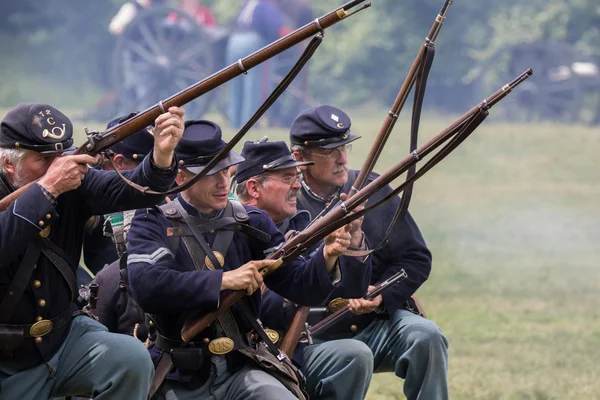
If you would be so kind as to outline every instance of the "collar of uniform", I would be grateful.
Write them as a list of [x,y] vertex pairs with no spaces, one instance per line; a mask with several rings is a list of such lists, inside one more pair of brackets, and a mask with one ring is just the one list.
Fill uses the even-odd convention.
[[212,214],[208,215],[200,213],[198,209],[193,205],[186,200],[180,192],[177,196],[180,203],[187,213],[195,217],[199,217],[200,218],[208,221],[217,219],[222,217],[224,209],[218,211]]
[[309,197],[313,199],[324,203],[328,203],[334,196],[339,195],[343,187],[339,187],[334,195],[333,195],[328,199],[326,199],[320,196],[313,191],[306,182],[302,179],[300,182],[304,191],[305,191],[308,196]]

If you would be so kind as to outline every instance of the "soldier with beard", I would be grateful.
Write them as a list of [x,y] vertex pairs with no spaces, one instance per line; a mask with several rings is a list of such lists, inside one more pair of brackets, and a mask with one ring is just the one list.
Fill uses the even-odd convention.
[[[431,254],[412,216],[408,213],[392,226],[391,234],[384,241],[384,237],[401,199],[396,197],[384,205],[366,214],[362,227],[370,243],[378,249],[373,253],[371,285],[386,279],[403,269],[407,272],[408,278],[389,288],[381,295],[370,301],[359,298],[350,300],[351,315],[326,332],[326,339],[352,337],[367,344],[373,352],[375,372],[393,372],[404,381],[404,393],[408,399],[447,399],[447,341],[436,324],[412,312],[414,307],[410,302],[411,296],[428,278],[431,268]],[[351,121],[346,113],[334,107],[324,105],[306,110],[297,117],[290,130],[290,139],[293,153],[298,161],[313,161],[312,165],[299,166],[303,174],[297,208],[307,210],[314,216],[319,214],[337,194],[350,192],[359,171],[348,169],[348,154],[352,142],[361,137],[350,132]],[[379,200],[392,191],[389,185],[369,199],[368,205]],[[331,298],[346,297],[341,292],[334,292]],[[372,173],[370,180],[375,179],[377,175]]]
[[[296,212],[296,201],[301,189],[301,174],[296,167],[311,165],[315,163],[296,161],[284,141],[274,142],[259,141],[257,142],[246,142],[241,153],[245,160],[237,166],[235,177],[237,181],[236,194],[242,203],[247,206],[253,206],[266,212],[283,234],[304,230],[310,221],[310,214],[306,211]],[[298,346],[292,358],[299,365],[307,379],[307,391],[312,399],[332,398],[337,399],[363,399],[367,392],[372,374],[373,361],[371,351],[363,342],[347,339],[342,339],[308,346],[304,342]],[[279,332],[285,332],[292,320],[296,307],[277,293],[265,288],[263,295],[263,302],[260,317],[265,325]],[[364,295],[370,272],[369,264],[357,260],[353,263],[345,265],[346,269],[341,271],[345,279],[338,289],[348,297],[359,297]],[[356,238],[358,242],[363,238]]]

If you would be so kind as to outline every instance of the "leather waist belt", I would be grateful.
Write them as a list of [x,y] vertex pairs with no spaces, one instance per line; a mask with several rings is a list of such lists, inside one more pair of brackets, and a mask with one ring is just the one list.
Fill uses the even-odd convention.
[[35,338],[44,336],[51,332],[54,329],[59,329],[68,324],[72,316],[72,311],[68,309],[58,316],[49,320],[43,319],[32,324],[20,325],[4,324],[0,324],[0,339],[4,332],[13,332],[21,330],[21,333],[24,338]]
[[210,353],[217,355],[227,354],[235,350],[247,347],[248,340],[245,340],[243,336],[239,335],[236,337],[220,337],[213,339],[205,338],[200,342],[190,342],[186,343],[170,339],[158,334],[155,343],[158,348],[164,352],[169,353],[176,349],[202,349],[207,348]]

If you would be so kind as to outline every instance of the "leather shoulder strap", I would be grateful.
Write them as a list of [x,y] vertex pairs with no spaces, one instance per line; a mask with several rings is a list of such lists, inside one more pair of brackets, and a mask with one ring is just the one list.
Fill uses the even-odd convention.
[[6,323],[13,315],[16,307],[24,292],[29,282],[34,269],[35,264],[40,255],[41,251],[40,241],[34,240],[27,248],[15,275],[12,280],[4,296],[0,302],[0,323]]
[[159,208],[164,215],[169,219],[181,219],[183,218],[179,210],[178,205],[178,199],[176,199],[172,201],[171,202],[160,205]]
[[246,222],[250,220],[248,213],[243,205],[239,201],[235,200],[230,200],[229,203],[231,204],[233,213],[233,217],[235,218],[237,222]]

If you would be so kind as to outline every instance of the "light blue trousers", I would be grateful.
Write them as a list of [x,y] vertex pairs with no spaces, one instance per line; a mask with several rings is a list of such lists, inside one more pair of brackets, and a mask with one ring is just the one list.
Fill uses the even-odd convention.
[[[311,400],[317,399],[360,400],[366,395],[373,371],[373,360],[371,351],[364,343],[350,339],[342,339],[309,346],[304,351],[305,362],[302,371],[307,379],[307,389]],[[195,390],[184,389],[178,382],[165,381],[157,394],[157,400],[197,400],[201,399],[222,400],[265,400],[296,399],[296,397],[275,378],[252,364],[233,374],[228,372],[224,357],[214,356],[211,359],[211,370],[209,379],[203,386]]]
[[[247,122],[257,110],[261,104],[261,96],[263,75],[267,68],[265,62],[253,68],[245,75],[243,74],[235,78],[228,83],[228,116],[230,124],[233,128],[239,128]],[[246,57],[268,43],[257,33],[253,32],[233,33],[228,42],[226,54],[227,64],[232,64]]]
[[63,344],[50,361],[14,374],[0,363],[0,400],[40,400],[59,397],[82,395],[90,396],[95,400],[146,400],[147,390],[154,373],[154,368],[147,350],[139,340],[127,335],[109,333],[105,327],[91,318],[84,316],[79,316],[73,319],[70,331]]
[[311,400],[319,399],[344,400],[362,400],[366,396],[370,383],[373,371],[373,354],[367,345],[353,339],[341,339],[308,346],[304,349],[304,362],[302,370],[307,380],[307,391]]
[[211,367],[210,376],[206,383],[198,389],[192,390],[187,389],[177,382],[173,381],[164,381],[156,395],[156,400],[199,400],[203,399],[224,400],[292,400],[297,398],[274,377],[268,373],[251,364],[234,373],[228,372],[225,357],[213,356],[211,360]]
[[389,320],[376,320],[354,338],[367,344],[373,353],[375,372],[393,372],[399,377],[404,379],[404,393],[408,400],[448,400],[447,370],[448,366],[448,342],[437,325],[433,322],[405,310],[397,310]]

